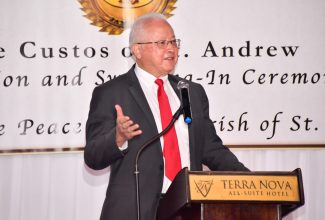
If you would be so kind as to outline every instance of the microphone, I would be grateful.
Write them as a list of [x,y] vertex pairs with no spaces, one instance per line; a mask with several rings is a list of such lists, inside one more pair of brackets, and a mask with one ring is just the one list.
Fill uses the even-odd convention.
[[187,82],[183,81],[179,81],[177,85],[178,90],[179,89],[181,97],[181,105],[183,109],[183,112],[184,120],[186,124],[190,124],[192,122],[192,118],[190,102],[189,93],[189,85]]

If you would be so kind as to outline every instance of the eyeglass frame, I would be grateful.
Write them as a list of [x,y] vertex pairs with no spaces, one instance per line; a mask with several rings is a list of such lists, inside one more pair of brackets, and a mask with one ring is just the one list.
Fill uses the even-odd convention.
[[[178,48],[180,48],[180,44],[181,40],[179,39],[174,39],[172,40],[161,40],[153,42],[139,42],[134,44],[138,44],[140,45],[151,44],[155,44],[158,48],[163,49],[167,48],[170,43],[173,47],[174,46],[173,43],[174,41],[176,48],[180,49]],[[158,43],[163,43],[161,42],[165,43],[163,44],[165,46],[160,46],[158,45],[163,45],[161,44]]]

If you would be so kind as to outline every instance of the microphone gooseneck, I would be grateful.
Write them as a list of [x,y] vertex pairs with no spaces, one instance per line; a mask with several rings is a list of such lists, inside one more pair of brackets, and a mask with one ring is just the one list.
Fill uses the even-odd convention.
[[137,220],[140,220],[140,202],[139,183],[139,176],[138,161],[142,152],[146,148],[155,141],[169,131],[181,114],[183,109],[183,108],[182,104],[177,111],[175,113],[172,118],[172,119],[166,128],[143,144],[139,149],[136,156],[135,161],[135,171],[134,171],[136,183],[136,194],[137,212]]

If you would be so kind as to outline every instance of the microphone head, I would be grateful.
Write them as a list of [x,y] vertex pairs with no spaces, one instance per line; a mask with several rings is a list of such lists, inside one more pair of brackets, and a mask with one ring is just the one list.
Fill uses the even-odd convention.
[[185,88],[188,89],[189,88],[189,84],[187,82],[183,81],[179,81],[177,85],[177,88],[180,90]]
[[190,124],[192,122],[191,109],[190,104],[189,89],[189,85],[187,82],[183,81],[179,81],[177,85],[178,90],[180,91],[181,99],[181,104],[183,109],[184,121],[186,124]]

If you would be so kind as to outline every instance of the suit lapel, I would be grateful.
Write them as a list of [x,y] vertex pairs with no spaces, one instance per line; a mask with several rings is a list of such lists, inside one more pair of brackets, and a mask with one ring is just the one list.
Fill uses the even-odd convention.
[[157,127],[155,123],[154,117],[152,113],[149,105],[145,97],[145,95],[137,78],[134,71],[134,65],[133,67],[127,74],[129,81],[129,88],[128,88],[131,94],[135,101],[138,105],[140,109],[141,109],[143,113],[140,117],[141,118],[143,118],[144,115],[144,117],[150,125],[150,127],[155,128],[155,133],[158,133],[158,131]]
[[180,93],[178,89],[177,90],[177,85],[180,80],[181,79],[179,79],[173,75],[169,74],[168,77],[168,79],[172,87],[180,100],[181,100]]

